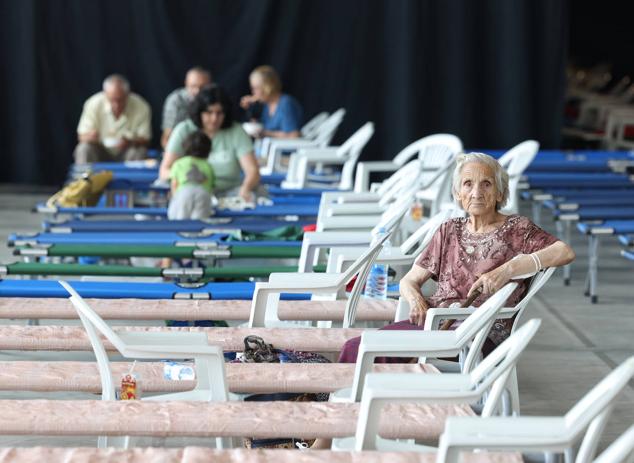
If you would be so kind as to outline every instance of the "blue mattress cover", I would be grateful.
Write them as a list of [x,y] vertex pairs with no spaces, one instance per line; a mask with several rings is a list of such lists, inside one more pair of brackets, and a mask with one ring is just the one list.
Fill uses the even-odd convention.
[[[249,209],[241,211],[223,210],[216,210],[213,217],[275,217],[288,215],[305,216],[317,216],[319,209],[319,204],[298,204],[263,206],[257,206],[253,209]],[[136,214],[167,217],[167,208],[161,207],[139,207],[121,208],[96,206],[94,207],[78,207],[74,208],[58,207],[56,212],[62,214],[103,215],[136,215]],[[46,207],[44,203],[39,203],[36,208],[43,209]]]
[[619,241],[624,245],[629,246],[634,246],[634,235],[626,234],[622,234],[618,236]]
[[585,234],[589,234],[593,228],[612,229],[612,234],[629,234],[634,233],[634,220],[606,220],[600,224],[596,224],[580,223],[577,224],[577,229]]
[[626,250],[622,250],[622,256],[629,260],[630,260],[634,261],[634,251]]
[[196,242],[216,243],[225,245],[249,247],[256,246],[267,246],[300,247],[301,241],[266,240],[260,241],[224,241],[226,234],[215,234],[207,236],[198,236],[190,237],[174,232],[86,232],[64,233],[44,233],[33,234],[11,234],[7,241],[11,244],[19,240],[33,240],[40,244],[108,244],[171,245],[177,242],[185,243],[190,241],[193,245]]
[[[98,282],[69,281],[81,296],[87,298],[103,298],[107,299],[128,298],[151,299],[172,299],[176,293],[200,293],[209,294],[212,299],[225,300],[251,300],[256,283],[248,282],[208,283],[198,288],[185,288],[173,283]],[[63,298],[70,297],[68,293],[56,280],[0,280],[0,297],[46,297]],[[291,300],[305,300],[310,298],[310,294],[282,294],[280,299]]]
[[315,222],[310,220],[290,221],[281,221],[270,219],[238,218],[227,224],[216,224],[198,220],[169,220],[165,219],[136,221],[132,220],[92,220],[74,219],[58,222],[43,221],[43,228],[46,232],[52,227],[65,227],[70,228],[75,232],[91,232],[122,231],[131,232],[135,231],[150,232],[158,231],[189,232],[199,232],[206,229],[238,229],[247,232],[265,232],[277,227],[291,225],[302,227]]
[[628,175],[613,173],[596,173],[592,174],[584,173],[535,173],[527,175],[527,180],[531,188],[560,187],[602,187],[613,188],[634,186]]
[[553,213],[555,217],[568,214],[577,214],[580,221],[593,220],[634,219],[634,207],[581,207],[574,211],[566,211],[554,210]]
[[550,209],[557,209],[562,205],[582,207],[601,206],[611,207],[616,206],[634,206],[634,190],[631,197],[620,195],[610,196],[604,196],[599,198],[593,197],[588,198],[586,197],[568,197],[564,199],[544,200],[543,205]]

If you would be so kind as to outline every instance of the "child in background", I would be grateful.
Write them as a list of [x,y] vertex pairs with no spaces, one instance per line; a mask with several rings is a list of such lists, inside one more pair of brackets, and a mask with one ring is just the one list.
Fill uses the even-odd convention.
[[184,156],[175,161],[170,170],[171,190],[172,195],[168,209],[168,218],[172,220],[197,219],[207,219],[211,214],[211,197],[215,181],[215,177],[213,169],[207,160],[211,147],[211,139],[200,130],[189,135],[184,142]]

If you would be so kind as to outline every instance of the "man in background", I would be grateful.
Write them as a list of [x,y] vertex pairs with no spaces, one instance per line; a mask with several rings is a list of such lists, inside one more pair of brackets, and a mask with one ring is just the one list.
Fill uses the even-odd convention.
[[166,99],[164,104],[163,111],[161,145],[164,149],[174,127],[180,122],[188,118],[188,106],[194,99],[202,87],[206,86],[212,83],[212,77],[210,71],[198,66],[192,68],[187,72],[185,80],[185,86],[177,89],[170,93]]
[[103,90],[92,96],[85,102],[77,129],[78,137],[78,144],[74,153],[75,163],[82,164],[98,162],[138,160],[146,158],[147,152],[147,146],[151,138],[151,109],[147,102],[140,96],[130,91],[130,85],[127,79],[122,75],[114,74],[107,77],[103,83]]

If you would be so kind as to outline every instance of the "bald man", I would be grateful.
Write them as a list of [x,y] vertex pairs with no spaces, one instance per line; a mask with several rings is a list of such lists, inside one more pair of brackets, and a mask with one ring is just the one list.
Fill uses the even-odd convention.
[[129,83],[125,77],[115,74],[107,77],[103,83],[103,90],[92,96],[85,102],[77,129],[78,143],[74,153],[75,163],[82,164],[100,162],[138,160],[147,157],[147,146],[151,138],[151,110],[147,102],[137,94],[131,93]]
[[164,148],[174,127],[180,122],[189,117],[188,110],[189,105],[197,95],[201,88],[212,83],[211,72],[201,67],[194,67],[187,72],[185,80],[185,86],[177,89],[170,93],[166,99],[164,104],[163,111],[161,145]]

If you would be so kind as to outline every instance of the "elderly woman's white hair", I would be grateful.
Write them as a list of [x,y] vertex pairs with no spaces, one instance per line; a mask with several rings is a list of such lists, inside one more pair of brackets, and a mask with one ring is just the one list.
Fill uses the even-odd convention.
[[461,177],[461,172],[464,165],[473,162],[480,163],[488,166],[494,173],[495,182],[497,191],[502,193],[502,200],[496,204],[496,210],[502,209],[506,204],[509,198],[509,176],[505,169],[501,166],[497,160],[489,155],[482,153],[473,152],[459,155],[456,159],[456,166],[453,174],[452,183],[452,194],[454,198],[454,202],[460,207],[462,207],[458,199],[458,193],[460,189]]

